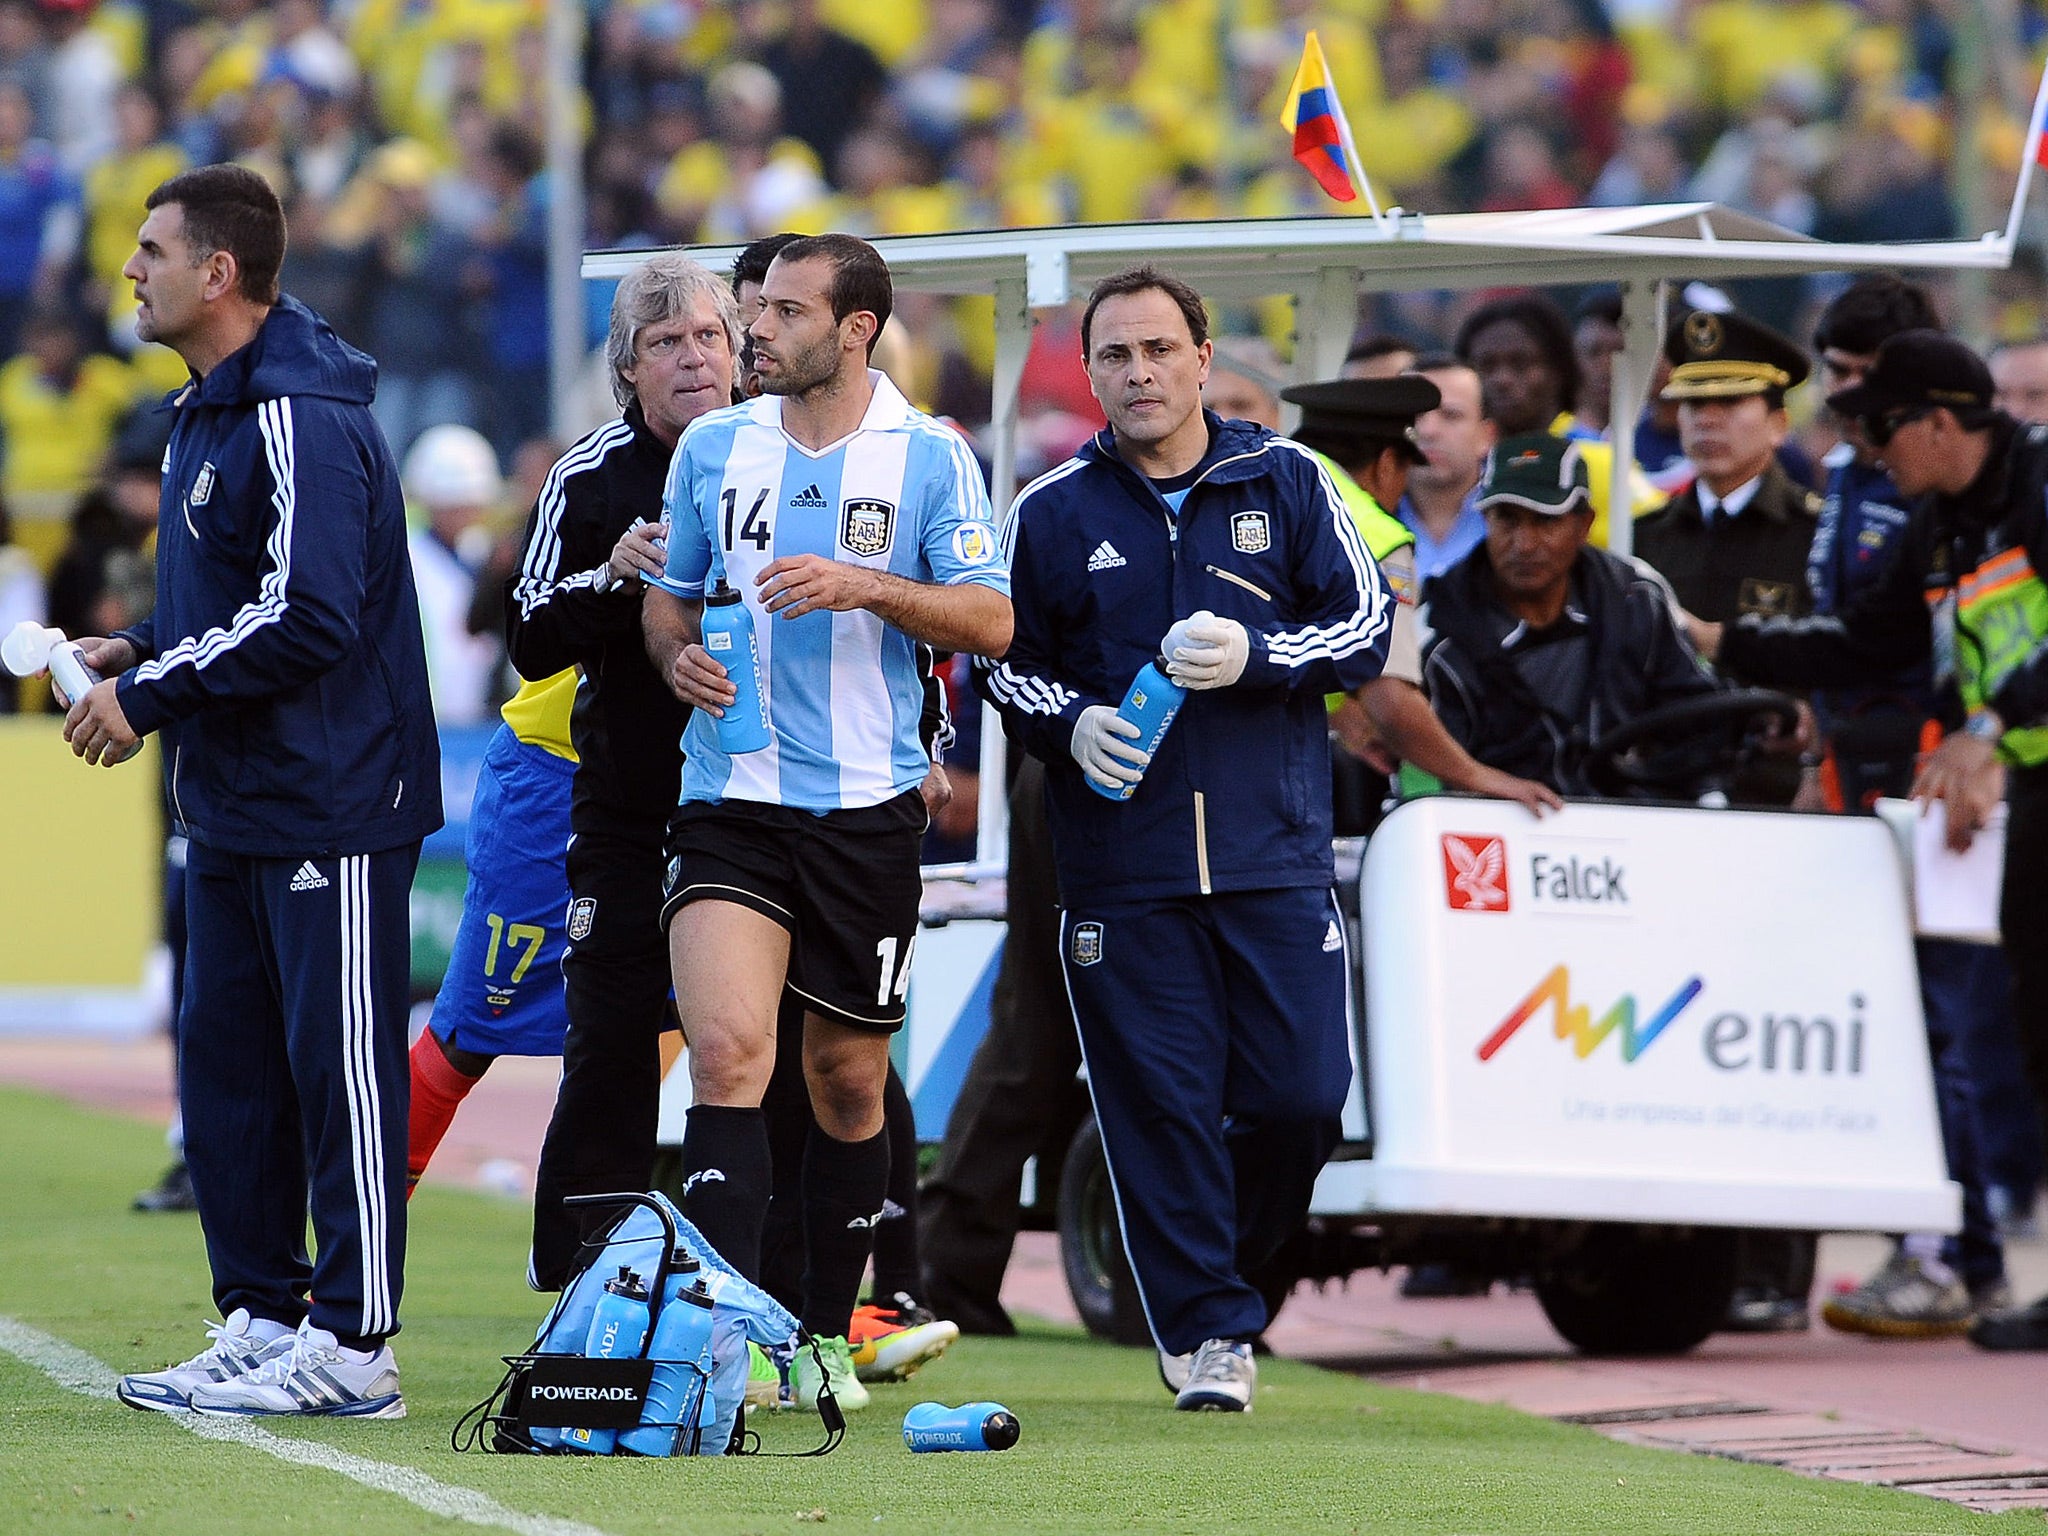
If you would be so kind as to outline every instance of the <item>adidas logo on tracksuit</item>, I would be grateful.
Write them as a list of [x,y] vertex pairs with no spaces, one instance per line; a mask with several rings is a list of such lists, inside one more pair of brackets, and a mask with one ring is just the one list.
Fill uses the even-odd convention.
[[794,507],[815,508],[824,508],[827,504],[816,484],[812,483],[790,501],[790,505]]
[[1088,559],[1087,568],[1091,573],[1127,565],[1127,560],[1105,539],[1097,546]]
[[295,893],[328,887],[332,883],[309,860],[302,863],[290,882],[289,889]]

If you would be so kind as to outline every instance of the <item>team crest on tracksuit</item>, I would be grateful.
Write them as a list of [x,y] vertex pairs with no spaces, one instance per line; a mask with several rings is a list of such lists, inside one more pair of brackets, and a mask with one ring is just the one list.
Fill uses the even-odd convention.
[[843,504],[840,543],[852,553],[864,557],[871,557],[887,552],[892,541],[896,509],[893,504],[877,499],[857,498],[848,500]]
[[1103,925],[1096,921],[1087,921],[1076,924],[1071,932],[1070,952],[1073,963],[1079,966],[1090,966],[1099,962],[1103,954]]
[[567,936],[571,941],[580,942],[588,937],[592,929],[597,902],[594,897],[579,897],[571,903],[567,924]]
[[187,501],[189,506],[198,507],[206,505],[209,501],[217,479],[215,467],[211,461],[203,463],[195,479]]
[[1246,510],[1233,515],[1230,526],[1233,546],[1239,553],[1250,555],[1262,553],[1269,549],[1271,541],[1269,516],[1264,510]]

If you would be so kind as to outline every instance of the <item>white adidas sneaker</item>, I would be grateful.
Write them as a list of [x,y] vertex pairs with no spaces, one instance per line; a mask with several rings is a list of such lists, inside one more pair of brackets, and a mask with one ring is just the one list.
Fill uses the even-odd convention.
[[1175,1408],[1184,1411],[1250,1412],[1256,1383],[1256,1365],[1249,1342],[1221,1338],[1204,1341],[1193,1355],[1185,1384],[1176,1395]]
[[114,1388],[117,1399],[133,1408],[166,1412],[190,1411],[190,1395],[197,1389],[236,1377],[287,1351],[297,1335],[288,1326],[269,1320],[252,1318],[246,1309],[236,1308],[223,1323],[206,1325],[210,1346],[187,1361],[155,1372],[133,1373],[123,1376]]
[[211,1416],[301,1415],[394,1419],[406,1416],[395,1357],[388,1343],[372,1354],[342,1348],[333,1334],[306,1322],[292,1339],[290,1347],[238,1376],[192,1391],[189,1402],[194,1411]]

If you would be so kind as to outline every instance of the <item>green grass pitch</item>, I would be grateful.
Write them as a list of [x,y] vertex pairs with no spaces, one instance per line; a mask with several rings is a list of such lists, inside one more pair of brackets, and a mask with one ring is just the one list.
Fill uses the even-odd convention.
[[[1929,1499],[1615,1444],[1591,1432],[1444,1398],[1389,1389],[1289,1362],[1265,1361],[1254,1415],[1174,1415],[1147,1356],[1044,1328],[1013,1341],[966,1340],[912,1384],[881,1388],[838,1452],[820,1460],[608,1461],[457,1455],[448,1444],[453,1421],[497,1380],[497,1357],[524,1344],[543,1308],[522,1283],[527,1213],[518,1203],[427,1189],[415,1202],[400,1357],[410,1417],[403,1422],[270,1424],[276,1437],[316,1442],[484,1494],[518,1515],[579,1522],[615,1536],[828,1530],[920,1533],[1043,1532],[1846,1533],[2040,1531],[2035,1515],[1980,1516]],[[0,1089],[0,1314],[82,1349],[115,1370],[155,1367],[195,1351],[208,1310],[205,1262],[194,1218],[131,1214],[127,1199],[160,1169],[162,1139],[151,1127]],[[0,1504],[12,1529],[36,1532],[140,1531],[214,1536],[282,1532],[406,1533],[464,1527],[327,1470],[284,1462],[245,1444],[199,1438],[169,1419],[65,1390],[36,1368],[0,1350]],[[899,1440],[902,1410],[926,1398],[1002,1400],[1021,1417],[1023,1442],[1005,1454],[912,1456]],[[763,1425],[767,1449],[796,1450],[816,1442],[817,1421],[788,1415]]]

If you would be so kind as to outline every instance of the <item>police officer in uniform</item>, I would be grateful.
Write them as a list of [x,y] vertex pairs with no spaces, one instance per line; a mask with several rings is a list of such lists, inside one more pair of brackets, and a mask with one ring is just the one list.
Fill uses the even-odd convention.
[[1661,397],[1678,402],[1681,442],[1699,473],[1663,510],[1637,522],[1634,551],[1667,578],[1684,609],[1703,620],[1722,623],[1742,615],[1799,617],[1809,610],[1805,571],[1821,500],[1792,481],[1775,457],[1789,430],[1784,394],[1808,376],[1809,362],[1795,342],[1744,316],[1699,310],[1671,327],[1664,346],[1673,371]]
[[[1860,384],[1828,397],[1831,410],[1858,419],[1902,495],[1918,498],[1902,549],[1886,575],[1833,616],[1699,626],[1698,637],[1733,668],[1762,682],[1835,687],[1930,655],[1964,722],[1928,759],[1914,787],[1917,797],[1945,802],[1951,845],[1966,847],[2004,794],[2009,804],[2000,921],[2014,978],[2014,1011],[2037,1097],[2048,1100],[2048,949],[2037,940],[2048,915],[2048,631],[2048,590],[2040,575],[2048,554],[2048,428],[2024,426],[1993,406],[1992,375],[1964,344],[1926,329],[1887,338]],[[1971,1328],[1972,1341],[1992,1349],[2048,1350],[2048,1296],[2025,1309],[1979,1317]]]

